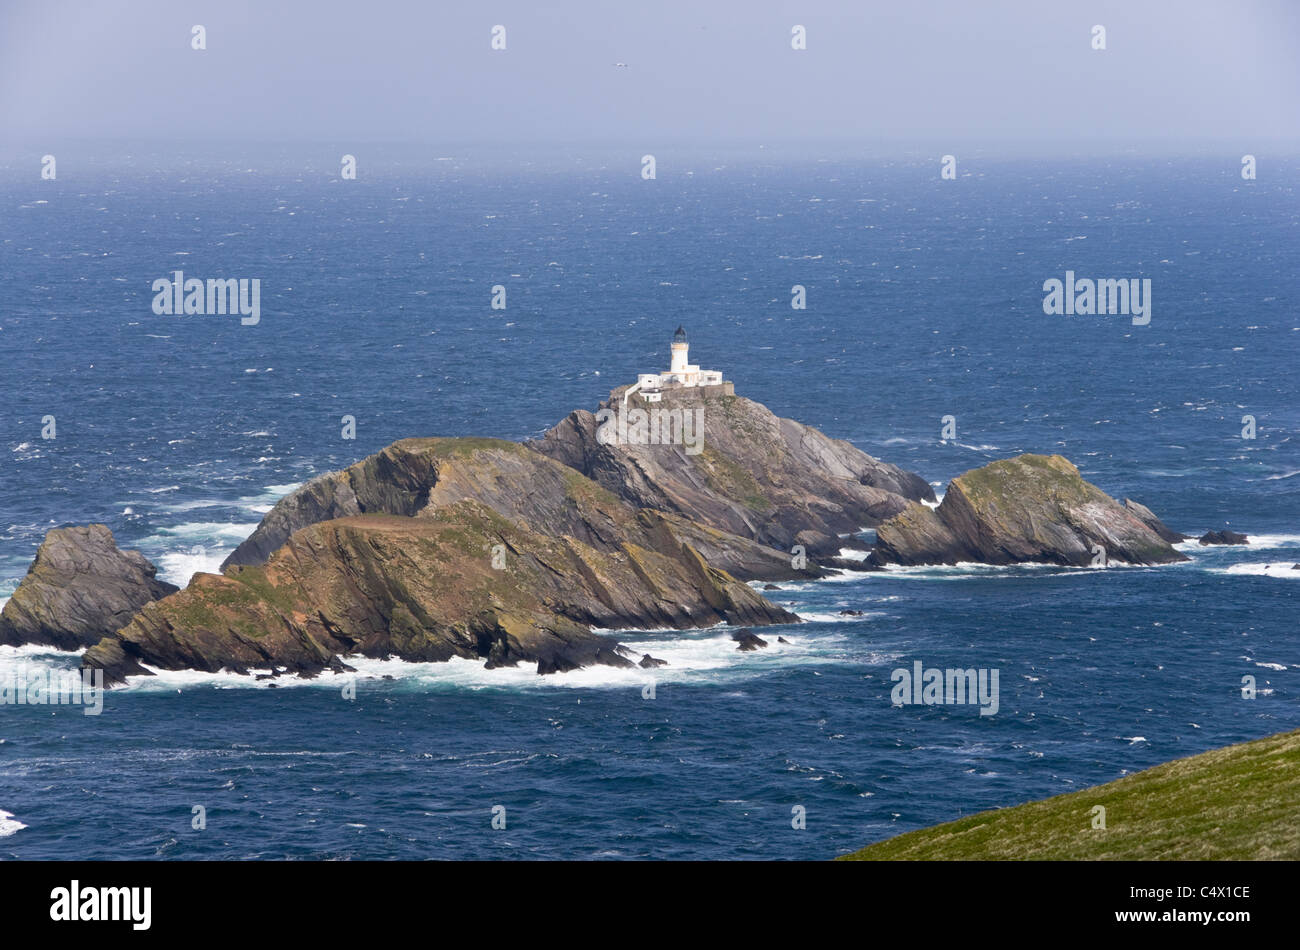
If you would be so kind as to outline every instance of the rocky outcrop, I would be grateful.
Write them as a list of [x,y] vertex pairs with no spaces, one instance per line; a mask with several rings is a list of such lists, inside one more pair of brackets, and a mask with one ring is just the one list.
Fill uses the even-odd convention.
[[0,645],[40,644],[69,651],[91,646],[126,624],[141,607],[178,590],[175,586],[156,579],[156,567],[138,552],[119,550],[109,528],[102,524],[53,529],[47,533],[28,572],[0,614]]
[[837,537],[901,511],[911,498],[934,498],[925,481],[745,399],[700,396],[707,440],[698,456],[681,446],[606,446],[596,437],[595,416],[577,412],[531,447],[492,439],[405,439],[346,469],[316,478],[281,500],[222,566],[222,575],[197,575],[188,589],[141,610],[131,622],[87,651],[84,666],[104,669],[111,683],[151,667],[245,671],[265,668],[308,675],[336,665],[349,653],[421,660],[478,657],[491,666],[535,661],[543,674],[598,663],[631,665],[634,657],[592,629],[793,623],[799,618],[767,601],[743,581],[808,578],[824,573],[815,562],[791,557],[790,547],[803,544],[807,555],[834,554],[849,542]]
[[610,520],[625,524],[638,517],[644,530],[656,532],[691,546],[711,565],[745,580],[814,577],[822,573],[815,564],[796,570],[787,554],[745,537],[736,536],[669,511],[639,511],[616,494],[594,484],[568,468],[510,441],[476,438],[402,440],[343,470],[315,478],[277,503],[254,532],[229,555],[221,567],[261,564],[298,529],[327,520],[369,514],[419,517],[461,500],[477,500],[507,519],[520,521],[553,536],[570,535],[605,551],[619,540],[609,535]]
[[1033,562],[1080,566],[1093,565],[1097,546],[1104,550],[1107,561],[1134,564],[1157,564],[1188,560],[1133,512],[1082,478],[1077,468],[1064,457],[1026,454],[1013,459],[997,461],[954,478],[937,510],[915,504],[877,528],[876,560],[882,563],[909,565],[972,562],[999,564]]
[[[541,674],[596,664],[633,666],[633,656],[591,628],[684,628],[714,625],[792,623],[798,619],[709,561],[690,542],[706,531],[677,516],[635,509],[567,467],[513,443],[494,440],[422,439],[399,442],[352,468],[311,482],[266,517],[262,543],[276,543],[275,532],[325,499],[352,496],[370,506],[399,508],[403,514],[365,514],[318,521],[294,531],[262,565],[233,564],[221,575],[198,574],[186,590],[144,609],[109,641],[87,652],[83,665],[104,669],[109,682],[128,674],[122,659],[162,668],[244,671],[272,666],[310,676],[343,655],[394,656],[419,662],[481,657],[489,667],[535,661]],[[714,531],[715,544],[732,543]]]
[[1206,532],[1198,541],[1201,546],[1217,545],[1245,545],[1249,543],[1248,536],[1225,529]]
[[[954,479],[937,510],[914,502],[934,499],[925,481],[739,397],[689,392],[674,394],[661,408],[702,413],[701,444],[619,444],[601,437],[596,415],[578,412],[529,445],[479,438],[402,440],[344,470],[316,478],[282,500],[216,574],[199,574],[183,592],[155,580],[153,567],[138,554],[118,552],[103,525],[50,533],[26,579],[0,617],[0,641],[89,645],[82,666],[104,670],[108,684],[158,668],[310,675],[349,669],[340,658],[355,655],[425,661],[477,658],[490,667],[536,662],[539,674],[598,664],[653,669],[664,661],[636,655],[595,630],[783,624],[799,620],[745,583],[818,576],[820,567],[790,557],[792,545],[844,569],[873,570],[884,564],[1035,561],[1089,565],[1099,544],[1111,561],[1146,564],[1186,560],[1168,544],[1171,533],[1148,509],[1128,500],[1122,506],[1093,486],[1064,457],[1027,455],[991,464]],[[857,545],[844,534],[878,523],[876,547],[865,562],[838,554]],[[768,646],[749,629],[735,634],[742,652]]]
[[1169,528],[1147,507],[1130,499],[1125,498],[1122,505],[1160,537],[1171,544],[1175,544],[1185,541],[1190,540],[1190,536],[1179,533]]
[[[677,513],[696,523],[788,552],[797,543],[812,557],[837,555],[844,542],[838,536],[878,524],[904,510],[911,501],[934,500],[933,489],[919,476],[878,460],[849,444],[789,419],[779,418],[759,403],[741,397],[688,389],[665,392],[663,402],[639,407],[639,396],[629,397],[628,439],[619,443],[617,419],[607,414],[622,411],[621,389],[599,407],[598,414],[578,410],[527,446],[576,470],[637,507]],[[638,409],[691,415],[700,420],[699,444],[640,444],[631,410]]]
[[737,649],[742,652],[751,652],[761,648],[766,648],[768,643],[748,629],[743,629],[733,633],[731,639],[738,644]]

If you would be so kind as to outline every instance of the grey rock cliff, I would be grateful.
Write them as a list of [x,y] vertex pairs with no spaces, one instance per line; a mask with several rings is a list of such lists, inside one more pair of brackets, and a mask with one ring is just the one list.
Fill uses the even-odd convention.
[[[692,454],[684,444],[641,444],[608,440],[615,425],[589,411],[577,410],[527,446],[574,469],[638,507],[677,513],[695,522],[785,551],[801,543],[810,556],[835,556],[844,543],[836,536],[879,524],[906,508],[911,501],[935,500],[933,489],[919,476],[879,460],[849,444],[793,420],[778,417],[761,404],[742,397],[689,389],[666,392],[662,403],[640,406],[636,395],[629,400],[628,409],[698,412],[702,423],[700,450]],[[618,389],[597,411],[623,411]]]
[[138,552],[119,550],[109,529],[102,524],[53,529],[45,537],[26,576],[0,614],[0,645],[41,644],[69,651],[89,646],[124,626],[141,607],[178,590],[175,586],[156,579],[156,567]]

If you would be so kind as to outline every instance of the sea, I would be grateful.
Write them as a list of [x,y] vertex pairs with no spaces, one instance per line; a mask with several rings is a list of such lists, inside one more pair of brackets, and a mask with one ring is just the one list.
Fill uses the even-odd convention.
[[[1300,727],[1300,404],[1296,358],[1300,353],[1300,156],[1270,156],[1244,181],[1239,155],[1124,152],[1101,158],[966,154],[946,181],[937,154],[777,154],[759,147],[658,155],[656,178],[643,179],[640,150],[377,149],[359,156],[356,180],[340,178],[339,147],[118,145],[60,149],[56,180],[41,180],[39,152],[0,154],[0,600],[13,594],[48,529],[100,521],[179,586],[219,563],[294,487],[408,436],[532,437],[665,361],[675,327],[688,330],[693,363],[722,370],[740,394],[921,475],[940,493],[960,472],[1024,452],[1061,453],[1109,495],[1136,499],[1188,535],[1226,527],[1250,536],[1246,547],[1179,546],[1191,560],[1163,567],[949,566],[846,575],[767,592],[803,622],[759,631],[768,647],[740,653],[728,629],[610,631],[623,643],[669,661],[658,670],[594,668],[550,676],[459,660],[441,664],[355,659],[356,675],[270,683],[236,675],[165,672],[106,693],[100,716],[76,706],[0,705],[0,859],[828,859],[908,830],[1096,785],[1183,756]],[[155,315],[153,282],[173,276],[260,280],[260,321],[246,326],[237,315]],[[923,666],[998,671],[997,714],[972,705],[893,704],[893,671]],[[1150,278],[1152,316],[1045,314],[1045,281]],[[76,668],[77,653],[1,647],[0,677]]]

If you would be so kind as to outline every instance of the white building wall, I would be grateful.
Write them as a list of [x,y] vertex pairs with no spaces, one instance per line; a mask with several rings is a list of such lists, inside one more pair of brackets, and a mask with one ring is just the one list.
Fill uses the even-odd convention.
[[671,364],[668,371],[660,373],[643,373],[638,375],[638,389],[646,402],[659,402],[663,395],[657,391],[667,387],[690,387],[723,385],[724,381],[722,372],[713,370],[701,370],[699,366],[688,362],[688,344],[675,342],[671,344]]

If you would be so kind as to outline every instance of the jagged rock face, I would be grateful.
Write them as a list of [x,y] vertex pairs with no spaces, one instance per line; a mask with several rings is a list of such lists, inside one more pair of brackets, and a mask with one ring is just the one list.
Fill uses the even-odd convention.
[[786,555],[748,538],[733,536],[672,513],[638,511],[614,493],[600,487],[568,467],[509,441],[489,439],[425,439],[403,439],[349,468],[316,478],[281,500],[256,529],[225,561],[222,566],[261,564],[298,529],[326,520],[372,513],[422,518],[448,505],[467,500],[479,501],[504,517],[550,535],[574,537],[602,552],[614,550],[629,536],[664,531],[698,551],[712,565],[745,580],[817,576],[819,569],[796,570]]
[[1130,511],[1164,540],[1172,544],[1179,543],[1190,539],[1190,536],[1179,533],[1169,528],[1147,507],[1126,497],[1123,502],[1124,507]]
[[175,586],[155,579],[156,567],[137,551],[119,551],[110,530],[103,523],[50,530],[41,544],[27,574],[0,614],[0,645],[41,644],[69,651],[91,646],[127,623],[140,607],[178,590]]
[[297,530],[322,521],[371,513],[412,516],[424,506],[428,491],[436,479],[433,454],[414,450],[414,443],[437,440],[403,440],[343,470],[316,478],[284,498],[264,517],[258,528],[227,557],[220,567],[243,564],[261,564]]
[[[798,620],[717,566],[729,561],[777,576],[792,576],[784,557],[748,539],[734,538],[671,513],[639,511],[582,475],[516,443],[486,439],[407,439],[344,470],[314,480],[280,502],[229,560],[222,576],[198,574],[188,589],[140,612],[128,626],[87,652],[84,665],[104,669],[108,683],[140,671],[140,663],[168,669],[233,670],[273,667],[309,675],[337,663],[339,655],[398,656],[413,662],[480,657],[491,666],[534,660],[543,674],[598,663],[631,665],[624,650],[589,628],[694,627],[723,623],[790,623]],[[251,563],[267,550],[273,552],[265,563]]]
[[[906,508],[909,501],[934,500],[934,492],[923,478],[871,457],[845,441],[832,439],[813,428],[776,416],[763,405],[741,397],[680,390],[665,394],[663,403],[639,408],[702,413],[702,447],[694,454],[684,445],[605,441],[599,434],[603,424],[612,427],[607,418],[579,409],[527,446],[565,464],[638,507],[675,512],[697,523],[785,550],[802,543],[811,556],[834,555],[842,545],[836,535],[878,524]],[[617,393],[599,409],[623,411]],[[628,407],[638,409],[638,397],[632,396]]]
[[272,666],[303,674],[318,673],[342,653],[438,662],[454,657],[483,658],[490,667],[531,660],[543,674],[595,664],[633,666],[633,655],[589,627],[700,627],[718,623],[759,624],[797,622],[797,618],[764,599],[750,587],[713,567],[661,526],[608,523],[603,550],[573,535],[557,536],[508,519],[477,500],[463,500],[425,510],[417,517],[369,515],[324,521],[299,530],[262,566],[234,566],[224,576],[199,574],[185,591],[144,608],[127,627],[87,652],[82,665],[105,670],[106,682],[119,682],[139,662],[162,668],[241,671]]
[[1000,564],[1031,562],[1086,566],[1094,562],[1093,545],[1104,547],[1108,562],[1155,564],[1187,560],[1138,516],[1083,479],[1075,466],[1063,457],[1027,454],[972,470],[953,480],[937,510],[915,504],[878,528],[875,558],[882,562],[909,565],[973,562]]

